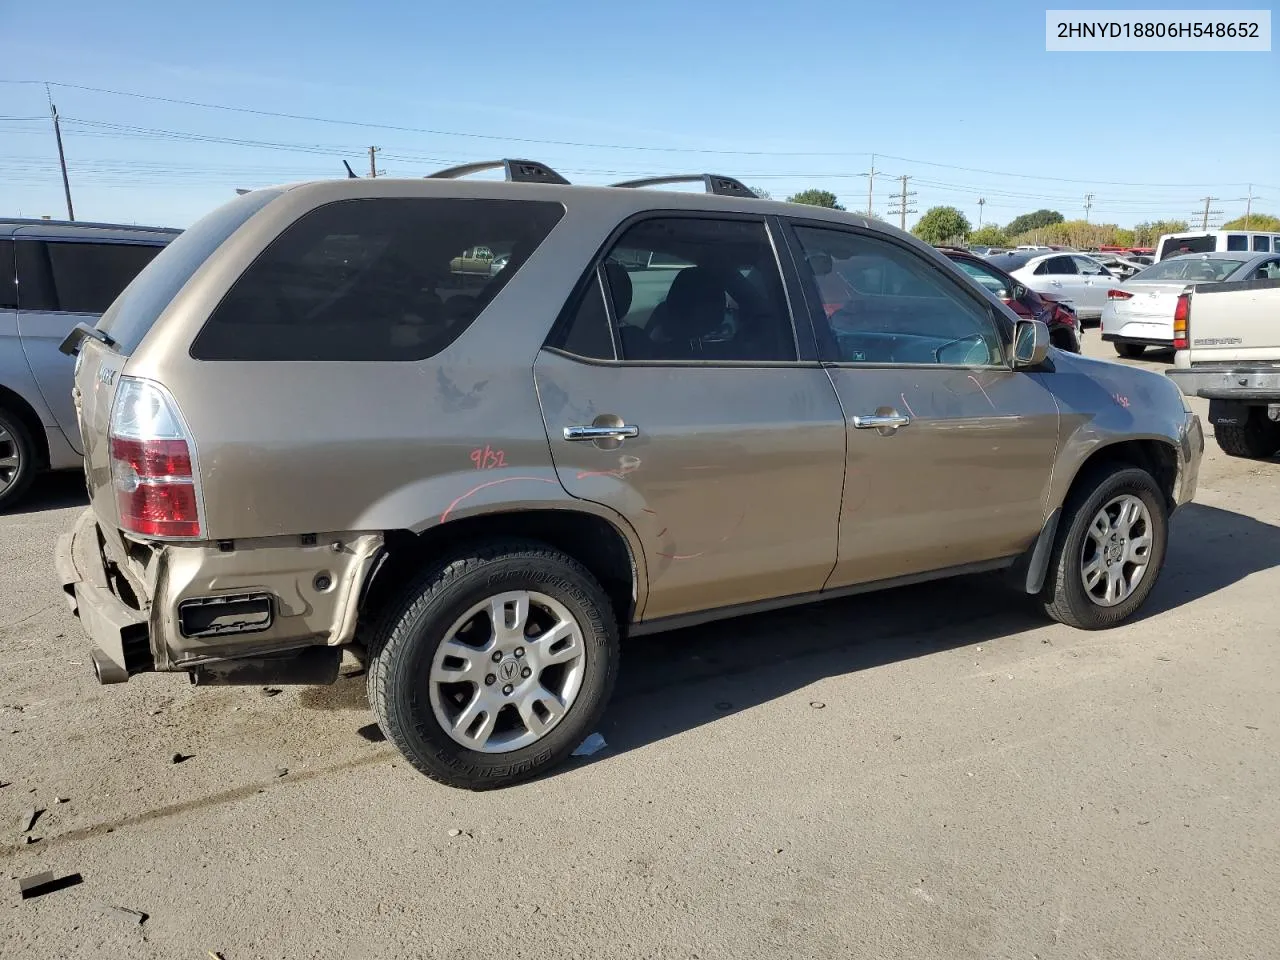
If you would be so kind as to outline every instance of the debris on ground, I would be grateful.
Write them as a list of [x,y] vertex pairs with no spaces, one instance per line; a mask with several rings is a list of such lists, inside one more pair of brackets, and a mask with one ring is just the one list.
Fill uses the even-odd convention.
[[463,832],[457,828],[453,828],[448,831],[448,835],[455,838],[460,836]]
[[55,796],[55,804],[63,804],[69,802],[69,797],[62,796],[58,795],[60,796]]
[[26,834],[24,837],[24,843],[28,845],[40,842],[42,838],[34,836],[30,834]]
[[174,764],[179,764],[191,759],[193,755],[187,755],[180,752],[174,752],[170,761]]
[[596,732],[590,735],[573,751],[572,756],[579,757],[585,757],[593,755],[606,747],[606,741],[600,733]]
[[30,899],[70,887],[83,882],[80,873],[74,873],[58,878],[51,872],[46,872],[18,879],[22,899]]
[[278,778],[282,778],[288,774],[288,768],[281,766],[277,766],[275,769],[275,776]]
[[107,909],[119,915],[123,918],[132,921],[138,925],[142,925],[149,919],[149,915],[145,912],[115,905],[105,904]]
[[267,697],[274,697],[283,692],[282,688],[268,687],[264,687],[262,690],[262,694]]
[[21,832],[25,833],[31,831],[40,817],[46,811],[38,808],[31,808],[22,819],[23,824]]
[[811,701],[809,704],[810,707],[814,709],[824,709],[826,705],[824,702],[818,701]]

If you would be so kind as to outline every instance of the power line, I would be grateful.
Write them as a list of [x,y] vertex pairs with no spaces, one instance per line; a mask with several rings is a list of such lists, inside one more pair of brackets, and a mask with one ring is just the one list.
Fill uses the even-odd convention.
[[906,230],[905,222],[907,214],[917,212],[915,208],[908,209],[908,198],[916,195],[916,191],[908,191],[907,186],[911,176],[903,175],[898,178],[901,183],[901,190],[899,194],[898,205],[896,209],[892,208],[887,211],[890,215],[897,213],[900,217],[900,229]]
[[1202,212],[1198,211],[1202,216],[1202,224],[1201,229],[1206,231],[1209,227],[1209,219],[1212,213],[1213,216],[1221,215],[1222,210],[1210,210],[1210,204],[1220,198],[1210,196],[1203,197],[1204,207]]

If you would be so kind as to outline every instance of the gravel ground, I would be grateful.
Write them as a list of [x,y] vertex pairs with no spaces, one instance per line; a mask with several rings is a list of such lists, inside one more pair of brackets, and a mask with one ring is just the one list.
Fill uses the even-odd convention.
[[[1280,937],[1280,664],[1274,619],[1280,583],[1280,464],[1227,460],[1210,440],[1197,503],[1175,518],[1165,573],[1141,618],[1111,633],[1086,633],[1048,624],[986,577],[943,582],[690,630],[628,645],[617,697],[602,729],[609,748],[555,775],[511,790],[475,795],[437,786],[411,771],[372,726],[361,675],[322,689],[191,688],[181,676],[150,675],[113,688],[95,685],[79,628],[56,590],[52,543],[82,505],[78,476],[54,478],[24,511],[0,518],[0,957],[46,958],[573,957],[1161,958],[1275,958]],[[23,902],[15,879],[44,871],[81,874],[81,884]],[[1110,356],[1090,330],[1088,352]]]

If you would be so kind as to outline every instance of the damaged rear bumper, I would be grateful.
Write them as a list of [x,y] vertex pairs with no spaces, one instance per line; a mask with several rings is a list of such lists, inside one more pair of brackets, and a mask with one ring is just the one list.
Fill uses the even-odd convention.
[[77,519],[72,529],[58,538],[55,559],[58,576],[72,611],[78,618],[91,643],[91,656],[95,672],[101,684],[125,682],[132,674],[154,669],[146,614],[127,605],[112,591],[95,517],[91,509],[86,509]]
[[343,647],[354,639],[361,589],[382,549],[380,534],[287,536],[240,541],[166,543],[125,540],[117,531],[102,529],[90,507],[58,541],[54,561],[70,606],[89,639],[95,671],[101,683],[119,683],[142,671],[187,672],[197,684],[325,684],[336,679]]

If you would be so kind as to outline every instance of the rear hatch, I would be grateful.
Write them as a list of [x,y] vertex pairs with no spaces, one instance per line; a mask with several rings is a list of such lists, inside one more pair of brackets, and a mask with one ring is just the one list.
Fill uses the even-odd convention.
[[[104,528],[121,526],[119,489],[113,480],[111,446],[112,414],[122,379],[128,376],[128,360],[165,310],[208,257],[257,211],[281,193],[277,190],[260,190],[245,194],[215,210],[183,232],[138,274],[92,328],[81,323],[63,342],[62,351],[76,355],[73,398],[84,447],[86,479],[92,508]],[[158,423],[161,410],[152,409],[152,424]]]
[[1280,366],[1280,280],[1252,280],[1195,287],[1191,297],[1188,323],[1189,361],[1193,364],[1271,364]]

